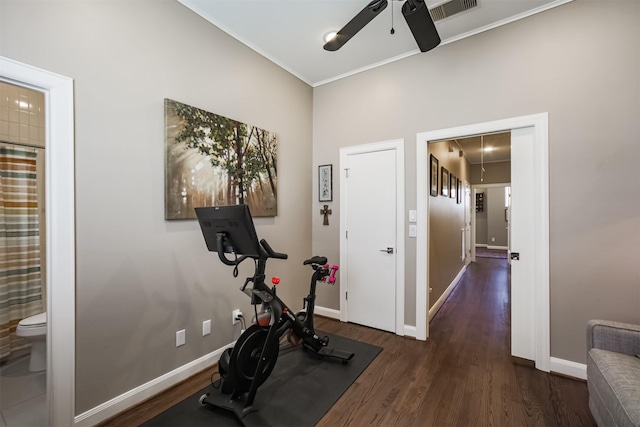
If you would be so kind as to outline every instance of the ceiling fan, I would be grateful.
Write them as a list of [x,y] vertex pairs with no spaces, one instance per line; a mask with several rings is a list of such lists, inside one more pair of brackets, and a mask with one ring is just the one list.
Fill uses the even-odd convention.
[[[441,40],[433,22],[432,18],[426,5],[423,0],[406,0],[402,7],[402,13],[421,51],[426,52],[438,46]],[[335,51],[339,49],[386,8],[388,4],[388,0],[373,0],[352,19],[330,40],[323,46],[325,50],[331,51]]]

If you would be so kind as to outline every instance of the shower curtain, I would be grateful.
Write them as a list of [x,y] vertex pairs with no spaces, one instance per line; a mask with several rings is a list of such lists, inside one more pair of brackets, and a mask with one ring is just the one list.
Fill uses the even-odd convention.
[[0,145],[0,359],[7,358],[12,352],[29,346],[29,342],[15,336],[16,327],[21,319],[43,312],[40,258],[39,216],[37,199],[36,162],[37,150],[23,147]]

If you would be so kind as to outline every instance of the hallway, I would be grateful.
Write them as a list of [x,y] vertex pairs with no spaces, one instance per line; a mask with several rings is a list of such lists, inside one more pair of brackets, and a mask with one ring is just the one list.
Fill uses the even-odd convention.
[[346,325],[324,319],[317,322],[320,329],[379,345],[385,348],[380,355],[323,419],[319,425],[396,425],[400,426],[487,425],[510,426],[538,425],[542,426],[595,425],[588,408],[588,397],[586,383],[538,371],[531,367],[512,363],[510,352],[510,308],[508,279],[509,275],[506,259],[478,258],[478,262],[471,264],[461,280],[430,325],[431,338],[425,343],[350,324]]

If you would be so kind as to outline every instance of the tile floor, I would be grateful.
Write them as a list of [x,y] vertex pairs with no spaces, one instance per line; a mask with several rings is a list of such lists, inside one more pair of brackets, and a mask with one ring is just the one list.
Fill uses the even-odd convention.
[[0,367],[0,427],[46,427],[46,371],[34,373],[28,371],[29,356],[25,356]]

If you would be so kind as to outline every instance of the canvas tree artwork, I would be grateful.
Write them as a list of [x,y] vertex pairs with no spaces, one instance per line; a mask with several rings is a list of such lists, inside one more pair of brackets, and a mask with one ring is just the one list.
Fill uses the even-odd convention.
[[169,99],[165,99],[165,160],[165,219],[196,219],[194,207],[248,204],[253,216],[277,216],[277,136],[272,132]]

